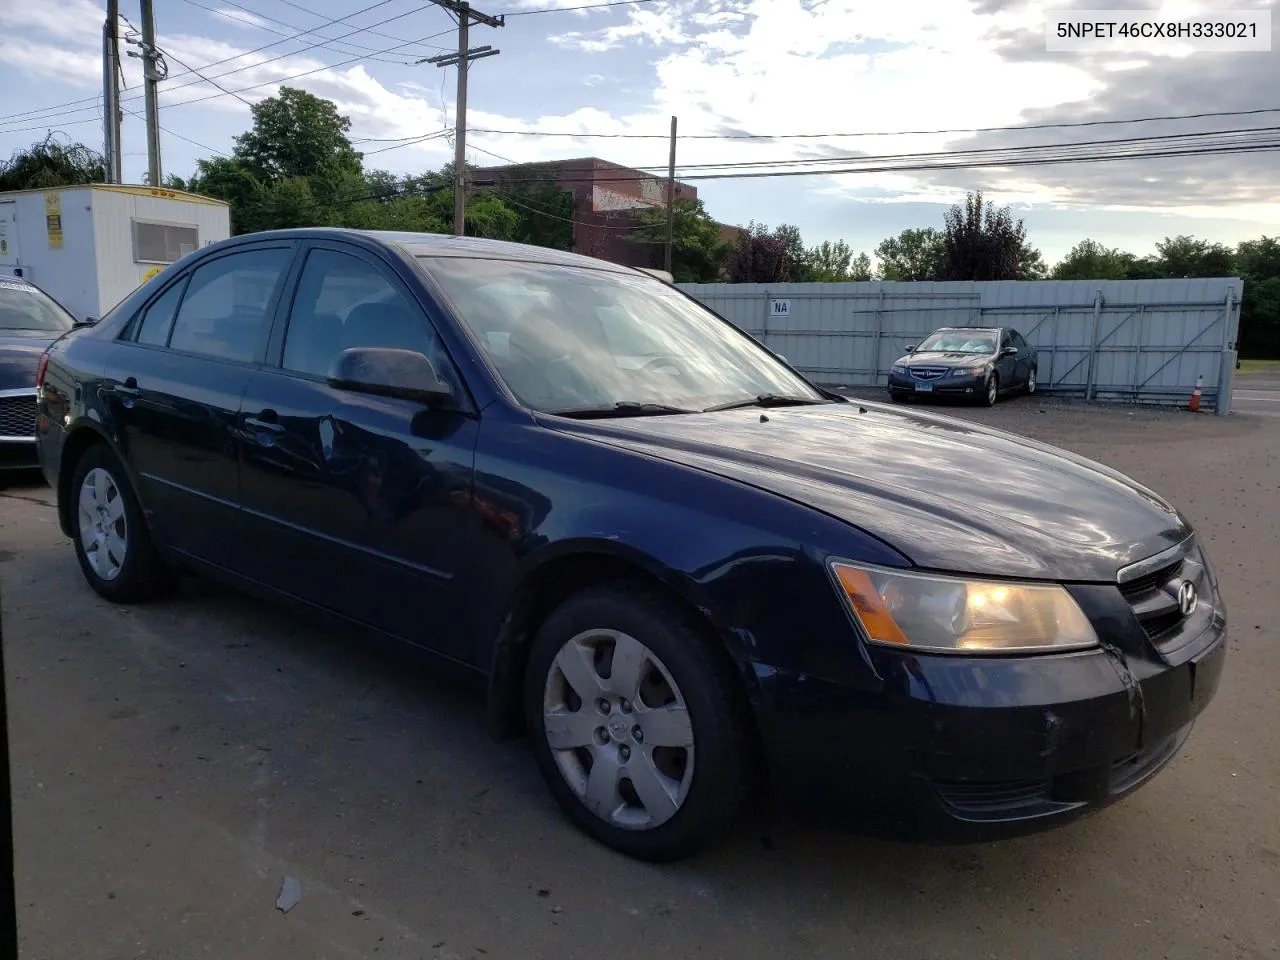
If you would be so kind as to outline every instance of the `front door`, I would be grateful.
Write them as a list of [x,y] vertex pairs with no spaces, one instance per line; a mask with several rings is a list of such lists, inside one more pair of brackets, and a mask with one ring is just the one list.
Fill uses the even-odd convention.
[[295,250],[291,243],[244,248],[204,262],[167,286],[145,306],[109,356],[104,390],[127,456],[137,475],[140,499],[162,539],[176,549],[207,561],[234,568],[240,551],[238,536],[238,475],[235,433],[241,398],[266,347],[271,317]]
[[[238,434],[242,455],[241,491],[247,539],[256,545],[251,574],[261,581],[318,606],[461,660],[468,656],[459,578],[470,524],[471,475],[478,425],[456,372],[423,307],[393,272],[373,254],[336,244],[316,244],[307,254],[284,326],[277,364],[268,364],[253,377],[244,398]],[[351,393],[328,386],[326,375],[340,351],[360,345],[412,349],[428,356],[459,397],[459,410],[431,411],[406,400]]]
[[1019,383],[1018,376],[1018,358],[1015,353],[1006,354],[1007,350],[1014,346],[1008,329],[1001,331],[995,367],[999,377],[999,384],[1001,391],[1012,389]]

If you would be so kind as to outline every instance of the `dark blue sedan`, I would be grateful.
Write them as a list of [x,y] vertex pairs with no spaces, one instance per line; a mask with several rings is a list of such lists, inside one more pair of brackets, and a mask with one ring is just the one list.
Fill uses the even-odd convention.
[[10,470],[32,470],[38,466],[36,451],[36,375],[40,358],[49,344],[75,326],[74,318],[59,304],[30,282],[14,277],[0,276],[0,479]]
[[976,839],[1036,830],[1101,806],[1145,782],[1174,756],[1220,684],[1226,618],[1210,563],[1187,521],[1161,497],[1109,469],[1056,449],[944,417],[849,400],[816,387],[748,336],[673,287],[632,269],[552,250],[443,236],[303,230],[241,236],[189,254],[90,327],[68,333],[47,352],[39,380],[39,455],[85,578],[102,597],[125,603],[156,595],[182,571],[201,572],[321,616],[352,632],[407,642],[485,682],[494,733],[526,733],[552,794],[582,830],[629,855],[658,860],[685,857],[716,837],[763,785],[790,809],[831,815],[860,828],[920,838]]

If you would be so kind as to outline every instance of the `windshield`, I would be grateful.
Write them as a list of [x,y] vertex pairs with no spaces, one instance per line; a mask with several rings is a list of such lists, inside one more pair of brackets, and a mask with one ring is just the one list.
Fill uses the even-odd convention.
[[990,354],[995,352],[996,333],[988,330],[955,330],[936,332],[920,343],[915,352],[939,352],[973,354]]
[[73,318],[58,304],[42,292],[25,284],[17,284],[0,279],[0,330],[35,330],[61,333],[71,329],[74,324]]
[[651,277],[548,264],[499,260],[423,257],[419,260],[443,289],[459,317],[487,353],[511,391],[528,407],[549,413],[638,403],[690,410],[768,395],[822,402],[827,399],[758,344],[672,288]]

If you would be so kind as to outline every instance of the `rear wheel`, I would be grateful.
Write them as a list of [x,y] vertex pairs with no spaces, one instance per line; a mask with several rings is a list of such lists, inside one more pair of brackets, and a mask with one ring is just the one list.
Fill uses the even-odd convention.
[[535,758],[554,797],[576,826],[599,841],[630,856],[653,861],[684,859],[714,841],[734,820],[750,787],[750,726],[735,686],[738,682],[724,656],[690,618],[650,587],[621,584],[590,589],[569,599],[544,623],[533,640],[525,683],[525,701]]
[[1028,395],[1034,394],[1037,388],[1037,370],[1033,367],[1029,372],[1026,389]]
[[139,505],[122,465],[105,446],[98,444],[87,450],[76,465],[72,483],[76,555],[85,576],[94,590],[107,599],[119,603],[129,603],[147,599],[169,584],[171,579],[156,554]]

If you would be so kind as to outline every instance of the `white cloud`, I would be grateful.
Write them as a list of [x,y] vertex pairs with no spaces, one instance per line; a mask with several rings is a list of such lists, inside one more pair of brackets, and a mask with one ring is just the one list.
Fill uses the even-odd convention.
[[224,20],[235,22],[243,26],[269,30],[273,30],[268,21],[261,17],[246,11],[227,8],[220,8],[216,10],[211,10],[210,14]]

